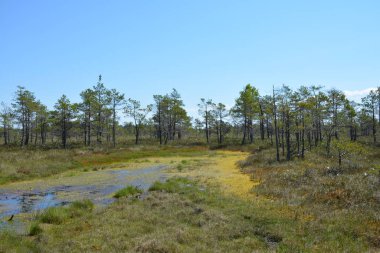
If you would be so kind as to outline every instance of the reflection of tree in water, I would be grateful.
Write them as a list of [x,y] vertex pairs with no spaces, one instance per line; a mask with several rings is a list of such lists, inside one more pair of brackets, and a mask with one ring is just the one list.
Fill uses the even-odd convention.
[[31,198],[35,196],[35,194],[25,193],[20,196],[19,200],[20,210],[21,208],[20,212],[24,213],[26,212],[30,212],[33,208],[33,204],[35,200],[34,200]]
[[56,204],[54,200],[54,193],[49,192],[45,193],[40,192],[38,193],[24,193],[20,196],[19,200],[20,212],[22,213],[26,213],[30,212],[34,210],[42,209]]

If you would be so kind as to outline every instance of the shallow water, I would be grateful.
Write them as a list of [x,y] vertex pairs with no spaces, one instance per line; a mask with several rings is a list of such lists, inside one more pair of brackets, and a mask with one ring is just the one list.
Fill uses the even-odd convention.
[[[0,228],[8,227],[13,224],[17,224],[17,221],[7,222],[9,216],[25,213],[34,213],[39,211],[48,207],[65,205],[77,200],[89,199],[99,205],[106,205],[113,202],[112,193],[128,185],[136,186],[146,191],[154,181],[166,179],[162,171],[166,166],[160,165],[140,169],[120,169],[99,171],[95,171],[81,174],[73,180],[64,179],[58,180],[50,185],[45,184],[41,181],[30,185],[28,190],[23,187],[19,187],[22,189],[8,188],[0,188]],[[61,185],[59,181],[63,181]]]

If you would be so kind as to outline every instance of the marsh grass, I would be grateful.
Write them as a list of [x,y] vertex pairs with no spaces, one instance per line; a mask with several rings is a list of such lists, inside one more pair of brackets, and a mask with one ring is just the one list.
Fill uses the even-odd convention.
[[69,219],[82,216],[87,213],[92,211],[94,207],[94,204],[89,200],[85,200],[81,201],[76,201],[70,204],[69,206],[65,207],[66,206],[58,207],[50,207],[44,210],[40,213],[37,215],[36,219],[41,222],[43,223],[52,224],[61,224],[68,220]]
[[35,236],[43,232],[42,228],[41,227],[39,222],[38,221],[34,221],[30,224],[29,229],[28,235],[31,236]]
[[126,187],[121,189],[114,194],[114,198],[119,198],[123,197],[134,196],[143,193],[143,190],[135,186],[128,186]]
[[71,150],[32,150],[24,149],[26,150],[0,148],[0,185],[12,181],[16,181],[40,177],[44,177],[59,173],[67,170],[77,168],[80,164],[74,159],[75,155],[75,152]]
[[193,188],[193,182],[186,178],[178,177],[174,178],[169,179],[165,182],[156,181],[149,189],[149,191],[162,191],[170,193],[178,192],[183,191],[187,189],[191,189],[192,186]]

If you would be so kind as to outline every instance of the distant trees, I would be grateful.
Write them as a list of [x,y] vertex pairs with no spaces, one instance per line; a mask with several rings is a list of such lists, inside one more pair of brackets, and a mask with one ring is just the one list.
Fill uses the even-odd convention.
[[21,146],[28,145],[31,137],[33,117],[34,117],[37,105],[37,103],[34,94],[23,87],[19,85],[16,94],[13,106],[16,117],[21,127]]
[[139,142],[140,135],[140,131],[144,124],[146,119],[147,114],[152,111],[152,105],[149,105],[144,108],[142,108],[140,102],[136,100],[130,99],[129,99],[125,108],[125,113],[126,111],[127,116],[131,117],[133,120],[135,132],[135,144],[138,144]]
[[107,144],[111,142],[114,147],[116,146],[117,113],[125,103],[124,99],[124,95],[115,89],[108,90],[102,81],[102,77],[100,74],[97,83],[92,89],[86,89],[80,93],[82,101],[78,107],[82,113],[79,117],[81,122],[80,124],[83,130],[83,141],[86,146],[91,145],[92,141],[91,141],[94,131],[96,134],[96,142],[99,146],[102,144],[104,135],[106,135]]
[[61,97],[54,106],[55,110],[53,113],[55,121],[59,126],[59,130],[61,138],[61,143],[63,148],[67,148],[67,141],[70,127],[71,129],[71,120],[75,117],[74,113],[76,112],[77,106],[70,103],[70,100],[65,96],[67,95],[62,95]]
[[225,134],[229,132],[230,128],[230,124],[228,123],[226,119],[229,115],[229,111],[225,108],[227,107],[222,103],[214,103],[211,99],[207,99],[201,98],[201,102],[198,106],[198,112],[202,119],[195,119],[195,122],[194,122],[196,129],[203,129],[205,138],[207,143],[211,143],[211,134],[214,132],[216,135],[216,140],[219,145],[223,143]]
[[156,132],[161,144],[165,144],[169,141],[175,140],[176,135],[178,139],[182,139],[182,133],[185,127],[189,124],[190,120],[185,109],[184,110],[184,105],[180,95],[177,90],[173,89],[171,93],[163,96],[161,95],[154,95],[155,105],[154,104],[155,111],[153,116],[153,120],[155,125]]
[[37,142],[39,138],[41,144],[44,145],[46,144],[47,134],[48,128],[49,112],[46,106],[44,105],[39,101],[38,100],[35,104],[35,116],[34,123],[32,124],[34,127],[34,144],[37,145]]
[[216,130],[218,144],[222,144],[223,143],[225,134],[229,131],[229,126],[227,122],[225,120],[226,118],[229,114],[227,110],[225,105],[222,103],[217,103],[219,104],[214,104],[214,109],[213,111],[214,115],[213,119],[214,118]]
[[211,99],[206,100],[205,98],[201,98],[201,102],[202,103],[198,104],[199,109],[198,111],[201,116],[202,117],[205,128],[205,132],[206,142],[209,143],[210,135],[210,124],[213,119],[213,118],[212,110],[215,105],[212,101]]
[[1,125],[3,126],[3,132],[4,144],[7,145],[11,142],[10,139],[10,132],[12,128],[14,118],[14,114],[11,108],[4,103],[2,101],[1,105],[0,114]]
[[240,96],[235,100],[235,105],[232,109],[231,112],[233,116],[241,120],[242,124],[243,132],[242,144],[245,144],[248,137],[250,143],[252,143],[254,138],[253,133],[253,121],[255,116],[257,116],[259,105],[259,94],[257,89],[249,84],[247,84],[244,89],[240,92]]
[[92,127],[93,113],[95,105],[95,95],[94,91],[90,89],[86,89],[80,93],[81,99],[82,97],[82,101],[79,105],[79,107],[83,114],[81,118],[82,122],[84,140],[84,144],[87,146],[91,145],[91,131]]
[[373,142],[376,143],[376,124],[377,126],[375,115],[375,111],[377,106],[376,103],[380,103],[378,101],[379,98],[378,97],[379,95],[374,91],[370,91],[370,92],[368,95],[363,98],[362,97],[363,108],[365,112],[370,114],[372,120],[371,121],[372,134],[373,138]]
[[[380,86],[362,99],[360,104],[348,100],[342,91],[335,89],[325,90],[318,86],[302,86],[294,90],[284,85],[267,95],[260,95],[257,89],[249,84],[245,85],[238,95],[231,109],[221,102],[217,103],[210,99],[201,98],[198,106],[199,118],[192,119],[188,116],[181,96],[175,88],[169,94],[153,96],[154,103],[145,107],[136,99],[125,100],[124,94],[114,89],[108,89],[104,84],[101,74],[95,85],[80,92],[80,102],[72,104],[67,96],[62,96],[51,111],[35,97],[34,93],[21,86],[18,86],[11,106],[2,103],[0,107],[0,127],[1,141],[6,145],[35,146],[57,144],[65,148],[72,144],[89,146],[96,145],[104,145],[116,147],[118,137],[119,143],[126,142],[131,136],[137,144],[149,138],[154,139],[161,144],[165,144],[183,139],[192,140],[200,136],[204,142],[210,144],[215,143],[219,145],[240,140],[241,144],[253,143],[256,139],[273,146],[276,151],[275,157],[277,161],[294,159],[294,157],[303,158],[313,149],[324,150],[326,156],[335,156],[339,150],[343,150],[343,144],[370,139],[372,143],[377,143],[377,134],[380,123]],[[119,121],[119,113],[123,108],[124,116],[129,122],[123,125]],[[341,158],[350,152],[341,151]]]
[[99,79],[96,86],[93,87],[94,97],[94,105],[96,128],[96,139],[98,144],[101,144],[102,142],[103,135],[104,129],[107,125],[105,124],[109,122],[108,120],[110,115],[110,111],[109,104],[110,106],[112,100],[111,96],[111,92],[107,89],[105,87],[103,83],[102,82],[102,77],[103,76],[99,75]]
[[279,139],[278,132],[277,115],[277,109],[276,100],[276,96],[275,91],[273,86],[273,95],[272,93],[273,105],[272,110],[274,126],[275,131],[275,135],[276,153],[276,161],[280,161],[279,150]]
[[125,104],[124,98],[124,94],[123,94],[119,92],[115,89],[111,89],[110,93],[112,109],[112,139],[113,147],[117,146],[116,145],[116,130],[117,120],[116,122],[117,116],[117,111],[119,106],[123,105],[124,102]]

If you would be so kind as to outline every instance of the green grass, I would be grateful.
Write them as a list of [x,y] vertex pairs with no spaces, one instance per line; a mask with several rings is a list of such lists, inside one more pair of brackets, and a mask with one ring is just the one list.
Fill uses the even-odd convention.
[[40,227],[40,223],[37,221],[35,221],[31,223],[29,229],[28,235],[33,236],[35,236],[43,232],[42,228]]
[[67,207],[51,207],[44,210],[39,214],[37,216],[37,220],[43,223],[52,224],[61,224],[68,220],[72,218],[80,217],[87,213],[92,211],[94,207],[94,204],[89,200],[85,200],[81,201],[76,201],[72,203]]
[[19,235],[13,232],[7,231],[4,231],[0,232],[0,252],[3,253],[14,253],[35,252],[40,252],[38,247],[36,243],[28,238],[24,236]]
[[133,186],[128,186],[126,187],[121,189],[114,194],[114,198],[119,198],[123,197],[132,196],[143,193],[143,189],[142,191],[140,188]]
[[165,182],[156,181],[149,189],[149,191],[162,191],[166,192],[171,193],[182,191],[187,189],[193,187],[193,183],[188,179],[184,178],[171,178],[173,179],[169,179]]

